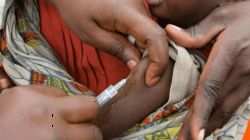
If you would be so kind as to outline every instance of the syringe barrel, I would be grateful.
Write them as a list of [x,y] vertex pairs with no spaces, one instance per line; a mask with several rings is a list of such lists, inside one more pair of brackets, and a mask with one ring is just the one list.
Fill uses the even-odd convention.
[[112,85],[110,86],[106,89],[99,95],[97,96],[97,100],[100,106],[103,106],[110,100],[115,96],[118,94],[118,90],[126,84],[127,79],[124,79],[122,80],[115,85],[114,86]]
[[112,95],[114,91],[115,93],[114,88],[112,85],[110,86],[101,93],[99,93],[101,94],[96,97],[98,98],[96,98],[100,106],[104,106],[108,101],[112,99],[113,96]]

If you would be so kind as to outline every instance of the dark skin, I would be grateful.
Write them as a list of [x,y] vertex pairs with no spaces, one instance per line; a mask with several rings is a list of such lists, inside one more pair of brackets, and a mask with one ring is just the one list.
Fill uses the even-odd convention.
[[213,10],[220,5],[220,4],[222,0],[209,0],[209,2],[206,0],[146,0],[149,2],[151,11],[155,16],[157,16],[161,23],[164,25],[171,23],[182,27],[187,27],[191,25],[193,25],[199,22],[205,17]]
[[[140,107],[129,112],[134,114],[134,118],[125,120],[120,124],[127,124],[123,126],[119,124],[117,119],[111,119],[116,125],[111,125],[107,123],[96,123],[102,127],[105,137],[112,137],[117,135],[142,119],[155,109],[161,106],[168,99],[167,88],[170,83],[166,78],[170,78],[171,72],[169,67],[164,77],[164,81],[159,79],[165,71],[168,60],[168,52],[167,43],[164,30],[154,22],[150,18],[145,8],[142,0],[123,0],[118,2],[117,0],[101,1],[86,0],[82,1],[50,0],[57,7],[65,21],[83,40],[120,58],[125,61],[130,68],[134,67],[140,58],[139,51],[135,49],[133,45],[126,40],[124,35],[133,35],[137,41],[136,43],[143,49],[148,48],[149,52],[149,57],[147,60],[147,64],[142,67],[144,71],[140,73],[143,77],[138,76],[135,73],[133,79],[129,82],[136,83],[137,87],[133,89],[129,89],[134,86],[125,86],[121,92],[123,93],[127,90],[129,90],[126,97],[118,98],[114,99],[115,104],[110,108],[111,103],[101,111],[109,118],[110,114],[114,116],[121,115],[120,113],[127,114],[124,110],[126,105],[125,101],[131,100],[131,104]],[[65,93],[57,91],[48,87],[39,87],[34,89],[32,85],[25,87],[11,88],[1,94],[1,122],[6,122],[1,124],[1,134],[4,139],[46,139],[50,140],[57,139],[101,139],[101,135],[99,129],[93,125],[89,123],[96,116],[97,108],[97,103],[94,99],[87,96],[65,97],[57,97],[57,92],[61,96]],[[55,119],[54,131],[45,131],[51,128],[50,122],[51,110],[59,117]],[[5,74],[1,73],[5,82],[0,83],[2,90],[12,86]],[[135,97],[148,100],[153,97],[152,103],[144,107],[137,101]],[[117,127],[117,130],[112,133],[103,130],[110,127],[110,129]],[[160,80],[159,86],[165,89],[158,93],[161,88],[157,88],[153,85],[157,84]],[[144,83],[145,79],[148,86],[153,86],[151,91]],[[67,108],[66,105],[70,106],[75,105],[73,108]],[[21,132],[14,128],[23,128]],[[16,117],[23,113],[23,117]],[[119,9],[120,4],[125,5]],[[139,93],[134,97],[133,93]],[[10,135],[16,131],[16,135]],[[59,106],[65,107],[65,109],[60,108]],[[68,115],[70,118],[63,118]],[[145,88],[148,90],[144,94]],[[82,107],[88,108],[83,110]],[[100,10],[103,14],[99,14]],[[58,105],[54,104],[58,101]],[[110,112],[106,114],[108,109]],[[26,133],[28,129],[30,133]],[[136,61],[131,63],[131,60]],[[56,97],[53,96],[55,93]]]
[[[172,61],[164,75],[158,84],[150,88],[144,84],[147,68],[151,65],[150,60],[150,53],[148,58],[139,64],[139,65],[133,73],[133,77],[129,80],[129,84],[123,88],[120,92],[119,96],[115,98],[105,107],[101,109],[97,119],[96,123],[101,129],[105,138],[108,138],[116,136],[131,127],[136,123],[140,121],[156,109],[165,103],[168,99],[168,93],[171,79]],[[109,50],[111,47],[115,47],[116,42],[110,42],[115,44],[110,45],[107,38],[111,39],[110,41],[115,41],[117,40],[112,40],[112,37],[108,36],[109,32],[108,33],[104,33],[103,29],[98,29],[101,27],[89,28],[87,27],[89,21],[85,21],[88,23],[83,23],[82,28],[88,33],[90,29],[92,34],[88,34],[92,38],[91,41],[94,42],[96,46],[109,47],[109,48],[101,48]],[[61,13],[68,24],[71,25],[79,24],[79,20],[83,17],[90,16],[88,12],[84,9],[82,5],[78,3],[77,5],[71,5],[77,7],[75,8],[67,9],[62,11]],[[137,27],[139,25],[136,23],[136,26],[132,25],[131,20],[135,20],[135,22],[140,19],[140,22],[147,23],[147,13],[145,12],[144,5],[134,2],[142,2],[140,1],[134,1],[134,0],[127,4],[129,5],[133,4],[133,7],[143,6],[144,7],[140,7],[144,15],[140,18],[140,14],[134,19],[124,21],[125,22],[130,22],[123,26],[118,26],[121,28],[128,28],[126,26]],[[164,41],[163,45],[159,40],[156,45],[157,47],[161,47],[161,49],[156,49],[161,53],[161,55],[157,55],[157,59],[164,60],[161,56],[163,54],[168,54],[167,48],[162,48],[167,42],[164,34]],[[150,38],[146,36],[150,35],[149,30],[155,32],[156,30],[149,27],[154,25],[158,26],[155,22],[151,22],[153,23],[145,24],[148,30],[141,29],[142,25],[141,27],[136,29],[144,31],[137,34],[139,36],[142,32],[144,36],[146,34],[145,38]],[[98,14],[96,20],[100,21],[104,25],[109,27],[106,28],[115,28],[103,21],[102,17]],[[74,10],[80,8],[77,6],[81,6],[82,13],[87,14],[76,15],[70,10]],[[93,15],[97,13],[94,12],[97,8],[101,11],[100,6],[102,6],[99,2],[93,8],[94,9],[90,9]],[[56,6],[60,10],[64,4],[68,4],[69,0],[64,2],[60,0],[60,4]],[[104,5],[107,16],[113,13],[106,9],[113,9]],[[93,1],[84,1],[84,6],[87,7],[91,4],[93,4]],[[134,109],[128,109],[128,104],[133,106]],[[133,10],[133,17],[130,18],[135,18],[134,14],[138,12]],[[75,29],[78,33],[82,30],[78,27],[79,28]],[[161,38],[158,34],[160,31],[158,30],[157,37],[157,40]],[[101,35],[97,35],[100,31],[97,30],[101,30],[103,32]],[[65,137],[67,137],[67,134],[61,134]],[[137,43],[142,44],[139,39]],[[99,31],[96,34],[93,30]],[[72,19],[67,19],[69,15]],[[101,36],[105,34],[105,39]],[[133,114],[133,116],[128,116],[129,114]],[[112,1],[107,2],[109,5]],[[111,34],[115,36],[115,32]],[[125,10],[129,7],[125,7],[124,10]],[[71,28],[76,28],[75,25]],[[95,33],[93,37],[92,32]],[[108,130],[115,130],[113,131],[106,131]],[[130,14],[127,11],[126,14]],[[116,20],[115,18],[110,20]],[[72,23],[73,20],[76,23]],[[135,31],[131,31],[131,35],[132,33]],[[103,45],[103,41],[106,41]],[[121,120],[122,116],[124,119]],[[72,2],[70,0],[70,5]],[[121,37],[117,39],[122,39]],[[125,52],[129,53],[130,56],[130,52]],[[63,127],[60,129],[64,129]]]
[[209,135],[217,129],[222,127],[232,116],[238,108],[250,95],[250,90],[249,86],[250,78],[249,76],[250,72],[249,66],[250,50],[249,38],[250,34],[249,27],[250,21],[249,14],[250,2],[248,1],[233,3],[235,1],[223,1],[220,7],[216,9],[210,14],[200,23],[185,30],[173,25],[169,25],[166,27],[166,31],[169,37],[179,44],[188,48],[199,48],[204,46],[214,38],[217,38],[213,46],[213,48],[208,60],[205,68],[200,78],[196,91],[196,95],[193,107],[192,108],[186,118],[178,139],[181,140],[201,140],[205,136]]
[[[232,113],[236,110],[241,103],[249,96],[247,92],[249,91],[247,83],[249,78],[247,77],[249,68],[248,69],[249,64],[245,65],[247,61],[242,61],[245,60],[249,55],[249,51],[246,51],[249,49],[247,49],[240,55],[235,55],[235,60],[234,64],[231,68],[230,70],[235,71],[234,73],[227,73],[229,78],[229,83],[227,83],[228,81],[224,83],[222,88],[218,88],[220,89],[224,89],[226,91],[220,91],[222,96],[215,96],[215,98],[208,99],[210,100],[205,100],[204,98],[200,98],[196,99],[197,104],[199,104],[203,107],[210,109],[210,105],[212,106],[215,101],[221,104],[220,107],[215,108],[217,109],[213,109],[212,113],[208,114],[209,112],[196,111],[189,113],[192,115],[188,115],[187,120],[184,124],[185,124],[182,130],[181,134],[179,138],[182,139],[187,139],[192,137],[194,139],[198,139],[197,136],[201,128],[206,126],[202,124],[209,124],[213,126],[207,126],[207,134],[211,132],[216,128],[223,126],[224,122],[230,118]],[[220,25],[221,23],[219,19],[217,25],[215,24],[211,24],[215,22],[202,22],[201,27],[203,28],[197,28],[200,29],[207,29],[207,31],[213,31],[212,33],[210,32],[204,35],[202,35],[202,38],[194,36],[191,36],[185,32],[181,32],[172,26],[168,26],[167,31],[171,38],[172,38],[177,42],[184,45],[185,46],[191,47],[195,46],[196,47],[204,45],[208,41],[223,30],[224,28],[225,27]],[[222,33],[221,41],[216,41],[220,43],[222,43],[217,46],[228,46],[228,44],[224,42],[226,41],[233,40],[229,37],[235,37],[232,33],[230,36],[229,32],[234,32],[229,30],[223,34]],[[211,118],[208,119],[209,123],[203,120],[203,121],[197,123],[197,121],[198,120],[192,119],[196,117],[201,118],[205,115]],[[203,80],[205,81],[207,78],[206,74],[210,75],[209,78],[214,77],[212,76],[216,74],[210,74],[209,70],[201,77],[205,77]],[[204,83],[200,81],[200,88],[197,89],[197,93],[198,93],[204,89]],[[237,12],[242,12],[245,10],[239,9],[232,9],[236,7],[231,6],[232,11]],[[202,97],[209,97],[207,92],[205,92],[205,94],[201,92],[201,94],[196,94]],[[221,57],[215,57],[216,59],[217,62],[219,58],[223,60],[223,59],[229,59],[229,58],[225,56],[230,56],[226,54],[225,53],[224,58],[222,59]],[[219,15],[219,17],[221,16],[228,20],[228,14],[224,14],[226,15],[221,14],[223,15]],[[117,135],[115,134],[107,134],[107,136],[104,130],[105,136],[106,137],[111,137],[115,135]],[[221,49],[213,49],[213,52],[217,52],[222,53]],[[125,124],[124,128],[119,128],[117,134],[128,126]],[[210,62],[207,67],[212,64],[212,69],[215,69],[214,64]],[[138,118],[142,118],[144,117],[139,116],[137,119],[137,117],[136,116],[134,120],[138,121],[139,119]],[[222,118],[225,121],[218,121],[218,116]],[[193,32],[193,35],[200,35],[199,32]],[[236,85],[234,89],[231,89],[230,88],[232,87],[227,85]],[[214,20],[214,16],[209,16],[208,20],[209,19],[213,19],[212,21]],[[191,128],[191,132],[192,136],[188,136],[190,129],[188,128]],[[200,100],[204,100],[205,104],[201,104]],[[206,101],[209,101],[210,104],[206,105]],[[239,71],[239,67],[241,68],[242,72],[237,72]],[[117,109],[113,109],[118,112],[121,110]],[[223,50],[226,52],[230,52],[230,50]],[[211,25],[210,28],[204,25]],[[242,34],[244,36],[241,36],[243,39],[246,34]],[[236,93],[240,91],[240,97],[239,99],[239,94]],[[236,21],[236,19],[232,18],[232,21]],[[116,103],[118,107],[119,106],[119,102]],[[224,62],[219,66],[223,66]],[[114,124],[116,124],[117,120],[116,121],[115,119]],[[196,110],[195,105],[193,110]],[[147,112],[144,114],[146,117]],[[231,49],[234,47],[228,47]],[[238,81],[238,84],[234,83]],[[100,125],[104,125],[101,122]],[[228,24],[229,25],[230,25],[231,21]],[[222,22],[223,25],[226,24]],[[229,29],[231,29],[230,26],[229,27],[228,25]],[[233,90],[236,88],[238,90]],[[139,101],[137,100],[139,99],[135,100],[133,101]],[[239,19],[243,20],[245,22],[242,18]],[[197,31],[201,31],[199,30],[194,30]],[[243,81],[243,84],[240,83]],[[239,18],[241,14],[239,14]],[[243,31],[240,33],[244,33]],[[216,56],[218,55],[214,55],[212,56]],[[107,124],[105,125],[109,125],[111,124]],[[245,81],[241,80],[244,79]],[[129,97],[125,97],[128,98],[129,100]],[[237,20],[238,22],[238,17]],[[232,43],[234,42],[229,42]],[[214,47],[217,48],[219,47]],[[216,78],[217,74],[215,77]],[[133,97],[132,95],[131,98]],[[236,100],[233,99],[238,99]],[[225,109],[230,109],[228,110]]]
[[[101,117],[97,120],[97,124],[101,129],[103,133],[105,138],[109,138],[113,137],[122,132],[133,125],[135,123],[139,121],[161,105],[166,102],[166,99],[168,99],[168,96],[164,96],[164,92],[161,92],[156,95],[158,96],[150,96],[149,94],[155,95],[151,93],[162,91],[169,91],[169,87],[165,90],[160,86],[150,90],[146,87],[141,85],[142,84],[137,85],[136,82],[131,84],[129,82],[128,87],[125,86],[125,92],[123,94],[123,90],[121,90],[120,94],[115,98],[101,111],[100,115]],[[164,84],[163,85],[164,88],[164,85],[170,85],[169,79],[164,82],[169,82]],[[221,28],[216,28],[216,30],[212,32],[215,34]],[[208,134],[212,132],[216,128],[211,128],[210,130],[211,132],[208,131]],[[215,124],[220,124],[216,122],[213,123],[211,123],[211,127],[215,125],[216,126]],[[111,129],[114,131],[109,131],[111,127],[116,129]],[[131,85],[135,86],[133,87],[135,88],[131,88]],[[134,115],[131,117],[130,113]],[[143,75],[142,75],[138,77],[143,77]],[[132,90],[128,90],[130,89],[134,89],[134,91]],[[143,101],[147,101],[144,104]],[[141,68],[139,64],[140,69],[141,71]],[[128,88],[127,92],[126,89],[127,88]],[[137,94],[140,93],[142,94]],[[149,99],[151,100],[146,100]]]
[[[145,83],[149,86],[153,86],[159,81],[167,66],[168,62],[168,45],[165,40],[166,34],[163,28],[153,21],[147,11],[144,4],[144,0],[107,0],[103,1],[97,0],[47,0],[55,5],[65,22],[83,41],[116,57],[125,62],[130,69],[134,68],[141,58],[141,55],[139,50],[148,48],[150,64],[148,67],[145,77]],[[127,38],[128,34],[136,38],[137,47],[130,43]]]
[[173,67],[173,62],[171,61],[163,76],[159,82],[155,86],[151,87],[146,86],[143,81],[144,81],[144,77],[146,73],[146,69],[149,64],[149,59],[145,57],[138,65],[135,70],[131,72],[132,77],[129,79],[127,84],[120,90],[118,95],[114,98],[105,106],[101,109],[97,119],[95,123],[101,130],[105,139],[113,138],[113,137],[117,136],[123,132],[130,128],[136,123],[143,120],[147,116],[164,104],[166,103],[169,97],[169,92],[171,83]]
[[[2,138],[7,139],[46,139],[50,140],[59,139],[72,139],[76,140],[91,139],[102,139],[103,134],[104,139],[108,139],[117,136],[134,125],[136,123],[140,121],[155,110],[167,102],[169,96],[169,92],[173,67],[173,63],[171,60],[169,66],[160,81],[154,87],[148,87],[144,82],[144,77],[148,66],[150,62],[148,58],[144,58],[138,65],[135,70],[131,72],[132,76],[124,87],[120,90],[118,95],[114,98],[106,105],[98,111],[99,107],[95,98],[88,96],[78,96],[66,97],[64,92],[56,88],[41,86],[37,86],[17,87],[4,90],[0,96],[0,120],[7,123],[2,123],[0,130]],[[16,133],[15,128],[21,128],[23,130]],[[55,114],[55,118],[51,118],[51,114]],[[26,133],[26,130],[32,131],[32,133]],[[22,113],[22,117],[15,117]],[[100,131],[96,126],[100,128],[102,133],[101,135]],[[51,125],[55,125],[52,129]],[[54,131],[46,131],[51,129]],[[94,123],[97,126],[91,125]],[[14,133],[17,135],[10,135]]]

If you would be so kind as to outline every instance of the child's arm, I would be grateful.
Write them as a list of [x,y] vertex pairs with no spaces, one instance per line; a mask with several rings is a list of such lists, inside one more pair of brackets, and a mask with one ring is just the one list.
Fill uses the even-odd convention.
[[154,111],[165,103],[166,103],[168,99],[171,82],[173,66],[173,62],[170,63],[168,67],[163,76],[158,84],[152,87],[147,87],[144,82],[145,74],[147,66],[148,68],[149,60],[145,58],[138,66],[136,70],[132,73],[132,77],[128,81],[127,85],[122,88],[117,96],[110,101],[107,105],[102,108],[95,123],[99,126],[103,134],[105,139],[114,137],[125,131]]

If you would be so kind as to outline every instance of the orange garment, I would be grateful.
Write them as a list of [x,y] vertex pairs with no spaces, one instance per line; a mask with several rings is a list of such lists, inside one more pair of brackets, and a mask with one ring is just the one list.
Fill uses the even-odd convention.
[[57,11],[52,5],[48,3],[44,0],[39,0],[41,32],[52,47],[56,53],[61,59],[68,72],[75,78],[75,80],[84,85],[96,93],[100,93],[102,91],[108,86],[117,82],[128,75],[129,71],[125,64],[114,57],[109,55],[102,51],[95,49],[95,48],[84,43],[64,24]]
[[250,122],[249,120],[247,129],[243,138],[243,140],[250,140]]

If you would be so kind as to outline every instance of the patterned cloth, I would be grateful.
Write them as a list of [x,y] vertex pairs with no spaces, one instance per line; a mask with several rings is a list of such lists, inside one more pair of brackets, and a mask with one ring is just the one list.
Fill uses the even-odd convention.
[[[12,4],[7,13],[5,25],[1,38],[1,47],[0,60],[2,61],[4,69],[15,84],[20,85],[43,84],[41,85],[54,86],[62,89],[69,95],[90,94],[94,94],[84,86],[76,82],[66,71],[57,57],[53,52],[50,46],[43,37],[40,32],[39,25],[38,5],[36,1],[32,0],[26,0],[21,4]],[[170,56],[175,62],[170,93],[170,97],[167,103],[147,117],[141,122],[137,123],[134,127],[125,132],[119,137],[115,139],[152,140],[162,139],[166,140],[175,138],[181,127],[184,117],[185,117],[195,95],[191,93],[196,87],[200,72],[204,65],[203,59],[194,53],[190,53],[186,50],[170,41]],[[217,131],[207,139],[219,139],[240,140],[245,130],[247,120],[250,116],[250,100],[249,100],[243,104],[232,118],[223,129]],[[12,2],[8,1],[4,0],[4,2]]]
[[78,83],[68,74],[55,54],[49,45],[43,37],[39,31],[39,17],[37,9],[37,3],[30,0],[26,0],[23,5],[17,4],[13,4],[9,10],[7,17],[6,26],[3,35],[1,39],[1,50],[0,57],[4,68],[6,72],[16,85],[24,85],[39,84],[58,87],[62,89],[69,95],[90,94],[94,94],[82,85]]

